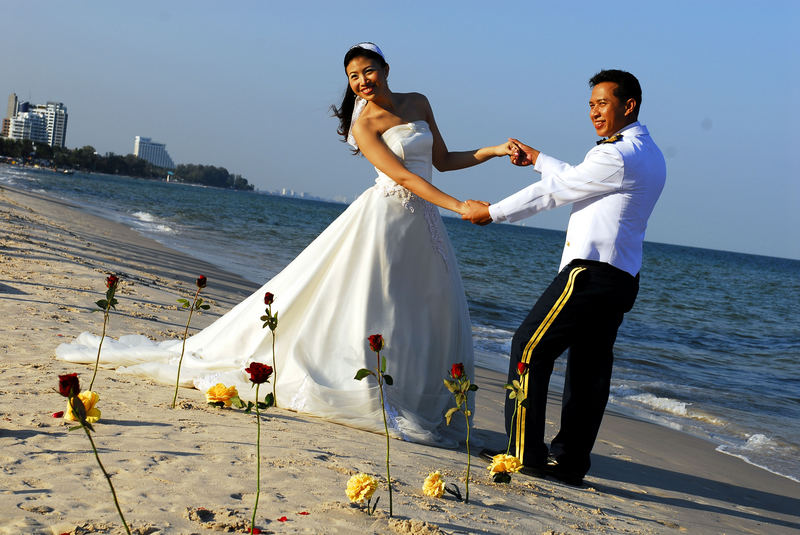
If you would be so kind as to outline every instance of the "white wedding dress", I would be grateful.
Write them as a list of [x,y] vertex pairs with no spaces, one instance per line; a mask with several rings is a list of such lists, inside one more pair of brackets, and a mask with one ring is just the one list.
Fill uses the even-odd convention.
[[[454,418],[450,428],[445,425],[444,414],[455,402],[443,383],[453,363],[463,363],[468,377],[473,377],[473,349],[468,309],[455,256],[437,209],[378,171],[377,180],[278,275],[215,322],[187,340],[180,384],[204,391],[217,383],[236,386],[243,400],[255,395],[244,369],[253,361],[273,365],[271,331],[263,327],[264,292],[274,293],[273,311],[280,313],[276,336],[278,406],[360,428],[383,433],[383,421],[375,378],[353,379],[358,369],[377,367],[376,355],[369,349],[368,335],[383,334],[388,373],[395,383],[384,388],[391,434],[404,440],[453,447],[464,437],[463,418]],[[100,365],[126,373],[148,376],[166,384],[174,384],[181,347],[181,341],[154,342],[136,335],[113,340],[107,337],[103,345]],[[389,128],[382,138],[409,170],[429,180],[432,175],[432,135],[426,122],[418,121]],[[60,345],[55,352],[59,359],[89,364],[95,362],[99,337],[84,332],[73,343]]]

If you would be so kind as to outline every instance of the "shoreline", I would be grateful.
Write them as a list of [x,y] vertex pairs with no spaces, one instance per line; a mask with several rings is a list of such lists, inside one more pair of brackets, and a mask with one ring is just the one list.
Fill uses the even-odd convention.
[[[679,532],[784,533],[800,532],[800,484],[720,452],[707,440],[607,410],[585,488],[575,489],[556,482],[517,475],[509,486],[492,484],[477,453],[481,447],[506,447],[502,424],[503,374],[477,367],[477,413],[472,443],[471,504],[421,497],[420,484],[428,471],[438,469],[452,482],[463,471],[466,453],[401,442],[392,443],[393,479],[397,478],[397,519],[369,517],[347,503],[343,491],[349,472],[366,471],[381,476],[382,437],[288,411],[272,410],[266,418],[281,429],[262,431],[272,435],[261,457],[271,463],[261,481],[274,495],[262,494],[258,517],[274,532],[320,532],[320,518],[325,518],[325,533],[371,532],[410,533],[412,523],[422,533],[586,532],[671,533]],[[122,225],[83,212],[68,203],[37,193],[0,186],[0,208],[8,233],[1,245],[0,305],[6,318],[0,373],[4,380],[0,436],[7,479],[0,504],[10,517],[0,521],[0,533],[60,533],[74,531],[85,521],[117,525],[118,519],[106,500],[108,489],[88,457],[84,439],[50,416],[64,401],[52,392],[57,374],[78,371],[84,380],[91,369],[54,360],[56,344],[85,330],[98,331],[98,315],[85,313],[104,288],[105,272],[115,270],[123,280],[117,313],[112,315],[109,335],[142,333],[158,340],[182,334],[184,316],[172,303],[192,289],[196,275],[205,274],[210,282],[204,294],[213,305],[211,311],[192,320],[193,331],[207,325],[259,286],[216,267],[174,251]],[[198,390],[180,389],[183,408],[174,412],[165,407],[172,390],[144,379],[100,369],[98,377],[103,415],[97,427],[105,465],[111,469],[128,522],[139,527],[145,520],[164,533],[183,533],[203,527],[185,508],[203,500],[222,517],[225,509],[251,513],[255,438],[251,419],[238,412],[210,409]],[[552,391],[548,415],[548,439],[558,418],[558,403]],[[312,513],[281,524],[273,519],[302,509]],[[174,472],[187,475],[184,481],[159,484]],[[220,474],[206,466],[209,459],[224,468]],[[57,481],[50,481],[55,466],[64,471]],[[95,526],[95,532],[117,532]]]

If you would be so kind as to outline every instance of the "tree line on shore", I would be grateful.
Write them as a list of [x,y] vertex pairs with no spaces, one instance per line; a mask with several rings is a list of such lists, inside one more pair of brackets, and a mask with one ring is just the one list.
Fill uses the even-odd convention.
[[[52,147],[47,144],[34,142],[30,140],[16,140],[0,137],[0,156],[16,159],[23,163],[39,165],[45,167],[86,171],[145,178],[165,179],[169,170],[154,165],[131,154],[119,155],[111,153],[101,157],[91,145],[74,149]],[[191,164],[179,164],[169,180],[217,187],[244,190],[254,190],[253,186],[241,175],[229,173],[226,168],[207,165]]]

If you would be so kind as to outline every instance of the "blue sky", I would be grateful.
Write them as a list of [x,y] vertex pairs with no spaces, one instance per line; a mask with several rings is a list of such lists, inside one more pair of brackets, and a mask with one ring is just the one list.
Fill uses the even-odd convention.
[[[685,1],[624,3],[530,1],[511,3],[467,2],[277,2],[139,1],[134,4],[100,1],[69,2],[3,0],[0,4],[0,103],[13,91],[26,101],[62,101],[69,110],[67,146],[93,145],[99,152],[131,153],[136,134],[164,142],[175,162],[220,165],[243,175],[259,189],[289,188],[329,198],[352,199],[373,183],[374,171],[365,159],[352,156],[336,135],[328,107],[340,100],[346,82],[341,63],[344,52],[355,42],[371,39],[383,48],[391,67],[389,82],[394,91],[416,91],[427,94],[449,148],[463,150],[498,143],[510,135],[565,161],[578,163],[597,138],[588,119],[588,78],[600,68],[622,68],[638,75],[644,90],[641,118],[667,157],[668,182],[648,228],[647,240],[800,259],[800,146],[798,102],[800,79],[800,2]],[[470,170],[434,175],[435,184],[457,197],[496,201],[539,178],[536,173],[495,160]],[[564,208],[526,220],[529,226],[564,229],[569,212]]]

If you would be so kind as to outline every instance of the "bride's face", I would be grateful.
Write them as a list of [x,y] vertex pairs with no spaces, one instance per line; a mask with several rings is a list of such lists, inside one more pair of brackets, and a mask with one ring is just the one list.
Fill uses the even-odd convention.
[[348,77],[350,87],[356,95],[367,100],[372,100],[378,95],[388,91],[387,78],[389,69],[388,65],[383,66],[376,60],[362,56],[357,56],[350,61],[346,68],[346,73]]

